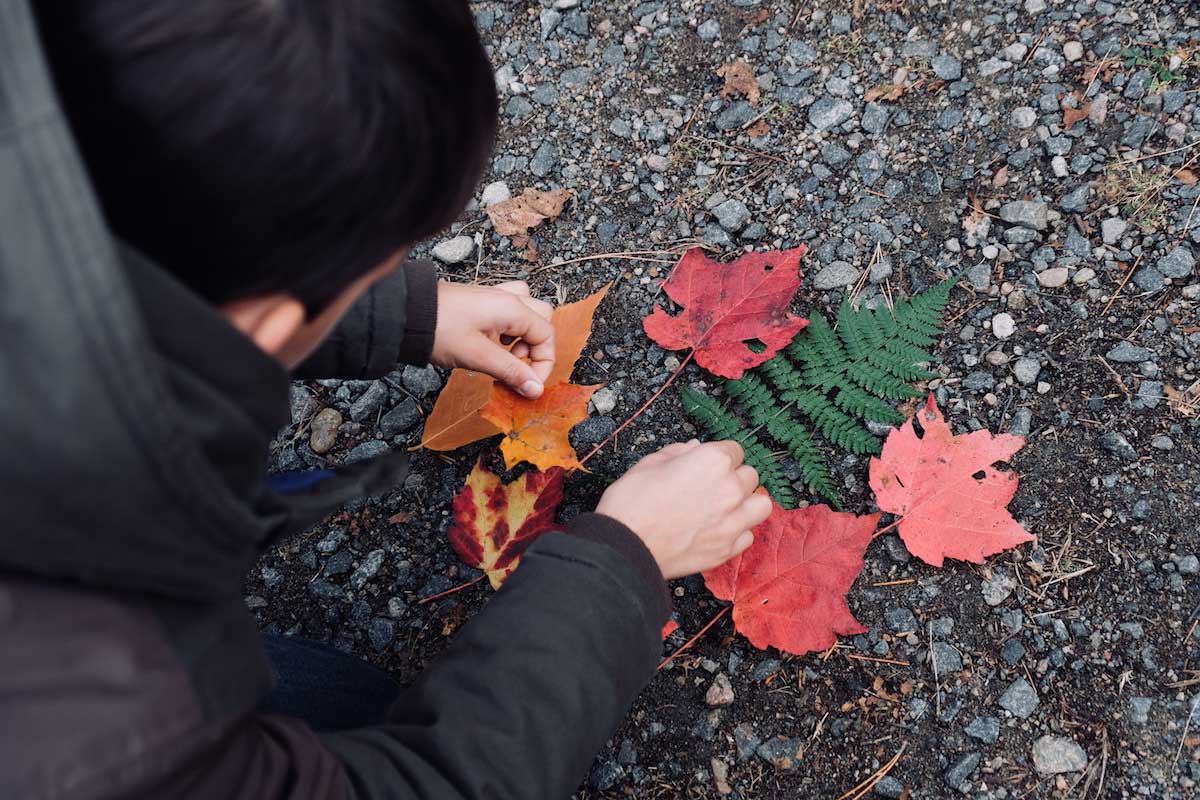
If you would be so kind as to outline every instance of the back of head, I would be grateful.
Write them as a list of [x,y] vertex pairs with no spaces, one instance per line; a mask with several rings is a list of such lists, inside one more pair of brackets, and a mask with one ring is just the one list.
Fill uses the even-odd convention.
[[468,201],[489,159],[496,123],[496,95],[492,73],[465,0],[64,0],[42,5],[40,24],[60,95],[107,218],[114,231],[213,303],[286,289],[314,309],[400,248],[433,234],[452,222]]

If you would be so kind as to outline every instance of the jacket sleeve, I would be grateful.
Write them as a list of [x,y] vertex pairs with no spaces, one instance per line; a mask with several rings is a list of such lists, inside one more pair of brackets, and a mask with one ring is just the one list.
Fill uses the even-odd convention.
[[351,307],[330,336],[293,374],[298,379],[344,378],[363,379],[380,377],[395,369],[398,364],[427,364],[432,351],[437,315],[437,272],[433,262],[411,260],[394,273],[376,284]]
[[486,607],[460,631],[452,645],[397,701],[385,726],[322,735],[323,742],[343,761],[351,798],[445,798],[449,800],[495,798],[568,798],[578,786],[596,754],[610,736],[656,668],[662,649],[661,629],[670,612],[670,598],[658,567],[638,538],[621,524],[600,515],[584,514],[573,522],[566,533],[547,533],[524,554],[521,565]]

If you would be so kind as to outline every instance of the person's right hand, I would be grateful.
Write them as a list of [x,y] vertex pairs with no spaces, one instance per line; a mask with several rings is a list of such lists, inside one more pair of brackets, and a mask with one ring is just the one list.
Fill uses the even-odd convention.
[[595,511],[625,524],[644,542],[667,580],[709,570],[740,554],[754,542],[751,530],[769,516],[772,505],[767,495],[754,493],[759,485],[756,471],[743,463],[743,449],[735,441],[704,442],[674,443],[640,461],[605,491]]

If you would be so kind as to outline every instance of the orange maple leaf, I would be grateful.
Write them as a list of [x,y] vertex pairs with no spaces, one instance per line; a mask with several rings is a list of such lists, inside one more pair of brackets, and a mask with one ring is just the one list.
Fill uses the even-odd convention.
[[[492,399],[495,382],[490,376],[461,369],[454,369],[426,422],[423,446],[432,450],[443,451],[452,450],[502,432],[497,426],[483,417],[480,412]],[[608,284],[597,292],[579,301],[555,308],[551,321],[555,331],[555,365],[545,385],[547,389],[568,380],[587,343],[597,308],[612,285]],[[535,401],[518,398],[521,403],[532,405]]]
[[[1008,461],[1025,443],[1022,437],[1006,434],[994,435],[985,430],[955,436],[931,397],[916,416],[888,435],[880,456],[870,461],[870,483],[880,509],[901,516],[898,525],[900,537],[913,555],[934,566],[942,566],[945,557],[983,564],[984,557],[1012,548],[1021,543],[1036,540],[1011,515],[1006,508],[1019,486],[1016,473],[998,471],[992,464]],[[919,438],[913,426],[916,418],[925,432]]]
[[724,85],[720,92],[720,97],[727,99],[735,94],[742,94],[752,106],[757,106],[761,96],[761,91],[754,73],[754,68],[744,61],[734,61],[724,65],[717,70],[716,74],[724,79]]
[[500,444],[508,469],[525,460],[542,470],[557,467],[572,469],[584,469],[568,439],[569,430],[588,416],[588,402],[599,385],[587,386],[561,383],[547,388],[540,398],[531,401],[498,384],[494,389],[491,401],[480,412],[483,417],[496,425],[507,436]]
[[454,524],[447,533],[451,546],[465,563],[485,572],[493,588],[497,589],[516,568],[523,553],[540,535],[553,527],[555,512],[563,497],[563,471],[556,469],[545,472],[529,472],[512,483],[506,485],[478,461],[453,503]]
[[443,451],[452,450],[501,432],[496,426],[482,417],[478,412],[490,401],[494,380],[487,375],[462,369],[454,369],[425,423],[422,445],[430,450]]

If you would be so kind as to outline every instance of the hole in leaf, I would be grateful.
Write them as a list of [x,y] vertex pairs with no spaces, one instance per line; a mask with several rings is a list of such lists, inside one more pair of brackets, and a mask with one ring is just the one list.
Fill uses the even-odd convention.
[[911,418],[913,430],[918,439],[923,439],[925,434],[925,430],[920,420],[920,415],[916,414]]
[[980,470],[972,474],[972,479],[979,481],[983,480],[986,476],[986,472],[984,470]]
[[1013,472],[1011,465],[1005,462],[996,462],[990,465],[991,469],[1001,472]]
[[775,268],[775,264],[769,263],[764,266],[764,272],[771,273]]
[[753,339],[743,340],[747,347],[754,353],[763,353],[767,348],[766,343],[756,338],[751,338]]

